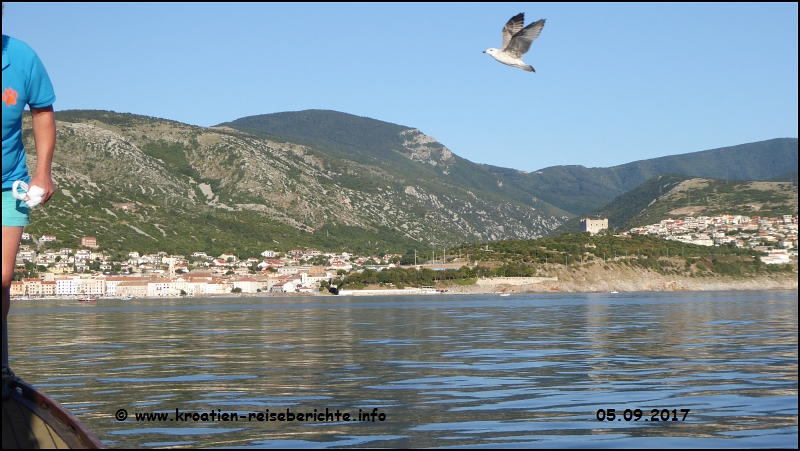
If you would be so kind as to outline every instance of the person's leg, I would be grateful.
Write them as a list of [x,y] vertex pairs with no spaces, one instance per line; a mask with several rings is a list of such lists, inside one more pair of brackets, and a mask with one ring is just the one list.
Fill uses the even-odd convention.
[[10,190],[2,190],[2,309],[2,398],[5,402],[10,396],[10,387],[16,378],[8,365],[8,341],[7,318],[10,307],[10,289],[15,266],[16,255],[18,251],[24,226],[29,224],[29,210],[24,202],[13,198]]
[[[7,317],[10,306],[10,289],[15,267],[16,255],[18,251],[24,227],[29,224],[29,210],[25,202],[14,198],[10,190],[3,189],[2,194],[2,365],[5,373],[8,363]],[[5,383],[3,387],[5,392]]]
[[7,366],[8,362],[7,337],[7,317],[10,306],[10,288],[14,270],[16,257],[23,231],[23,227],[11,227],[3,226],[2,229],[2,364]]
[[9,227],[3,226],[2,229],[2,380],[2,398],[4,401],[10,397],[10,390],[9,385],[14,378],[14,374],[10,369],[8,365],[8,342],[7,317],[10,307],[10,288],[14,270],[16,257],[20,242],[23,229],[22,227]]

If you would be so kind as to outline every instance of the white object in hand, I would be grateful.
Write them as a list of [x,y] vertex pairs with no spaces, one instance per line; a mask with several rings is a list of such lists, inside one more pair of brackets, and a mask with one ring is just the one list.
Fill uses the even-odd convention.
[[[20,180],[16,180],[12,186],[12,196],[17,199],[25,201],[28,207],[32,208],[38,205],[42,202],[42,198],[44,194],[44,189],[37,186],[33,186],[29,187],[26,183]],[[22,188],[23,192],[21,194],[17,189]],[[27,194],[28,200],[25,199]]]

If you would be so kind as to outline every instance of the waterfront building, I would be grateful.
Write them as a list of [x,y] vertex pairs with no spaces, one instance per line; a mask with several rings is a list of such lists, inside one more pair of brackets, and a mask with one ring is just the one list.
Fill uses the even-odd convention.
[[176,296],[181,295],[182,291],[188,294],[188,285],[189,285],[188,281],[182,278],[178,278],[176,279],[171,279],[169,285],[168,293],[172,296]]
[[105,278],[105,295],[108,297],[117,297],[116,288],[120,283],[133,280],[130,278],[132,277],[113,276]]
[[21,281],[11,281],[10,292],[11,297],[22,296],[25,294],[25,287],[23,282]]
[[211,283],[207,285],[212,289],[214,294],[224,294],[232,292],[232,285],[229,281],[222,279],[214,279]]
[[101,278],[97,279],[93,278],[79,278],[78,294],[84,295],[101,296],[105,294],[105,280]]
[[61,278],[55,279],[56,285],[56,294],[60,296],[70,296],[78,294],[79,278],[75,277],[69,277],[65,278]]
[[52,297],[56,295],[57,286],[55,281],[42,281],[41,284],[41,295],[47,297]]
[[154,278],[148,280],[147,285],[147,297],[167,297],[170,293],[170,280],[167,278]]
[[256,280],[252,277],[246,276],[232,281],[232,289],[240,288],[242,293],[256,293],[258,289],[262,288],[265,284]]
[[38,297],[42,295],[41,279],[37,278],[23,278],[22,281],[24,288],[23,290],[25,295],[33,297]]
[[131,280],[129,281],[121,282],[116,287],[115,293],[119,297],[147,297],[148,291],[148,282],[141,280]]
[[268,290],[271,292],[276,293],[274,292],[279,292],[281,293],[286,292],[285,287],[286,282],[285,281],[281,281],[281,282],[276,283]]

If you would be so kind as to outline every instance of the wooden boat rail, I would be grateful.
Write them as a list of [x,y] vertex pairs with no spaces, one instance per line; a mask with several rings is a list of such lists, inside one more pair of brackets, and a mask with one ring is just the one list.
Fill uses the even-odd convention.
[[82,423],[59,403],[47,395],[37,390],[32,386],[20,380],[13,382],[11,400],[3,402],[2,437],[2,447],[10,449],[68,448],[73,449],[104,449],[102,442]]

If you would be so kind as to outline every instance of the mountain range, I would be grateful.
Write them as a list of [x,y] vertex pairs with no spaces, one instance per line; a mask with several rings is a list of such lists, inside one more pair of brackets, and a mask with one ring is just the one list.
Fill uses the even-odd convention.
[[[610,168],[585,168],[581,166],[556,166],[532,173],[472,163],[417,129],[334,111],[313,110],[246,117],[212,127],[199,127],[151,117],[94,110],[71,110],[56,113],[58,137],[52,172],[58,189],[52,202],[34,211],[28,231],[34,234],[55,234],[64,246],[73,245],[83,236],[96,236],[101,247],[115,251],[239,252],[243,258],[270,249],[283,251],[301,246],[362,252],[404,252],[413,248],[445,247],[465,242],[536,238],[547,235],[571,218],[595,210],[656,175],[669,173],[760,180],[779,177],[797,166],[797,138],[786,138],[636,162]],[[36,166],[28,117],[24,135],[30,167]]]
[[557,166],[547,168],[528,174],[506,169],[492,168],[494,173],[504,175],[514,180],[523,189],[538,193],[539,198],[576,215],[583,215],[608,203],[657,175],[673,174],[729,180],[765,180],[784,175],[793,168],[797,168],[798,154],[796,138],[782,138],[703,151],[637,161],[608,168],[588,168],[581,166]]

